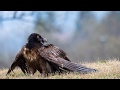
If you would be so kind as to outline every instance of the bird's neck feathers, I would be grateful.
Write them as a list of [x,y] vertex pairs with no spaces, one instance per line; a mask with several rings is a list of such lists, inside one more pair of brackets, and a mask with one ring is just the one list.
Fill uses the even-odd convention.
[[31,49],[35,47],[37,48],[38,47],[42,47],[44,45],[40,43],[30,42],[28,42],[26,46],[27,48]]

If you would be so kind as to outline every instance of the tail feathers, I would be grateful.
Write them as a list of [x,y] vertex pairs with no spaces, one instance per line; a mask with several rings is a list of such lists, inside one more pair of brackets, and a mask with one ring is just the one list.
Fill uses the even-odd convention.
[[94,72],[98,71],[98,70],[90,68],[87,67],[73,62],[65,60],[66,59],[58,58],[51,58],[53,59],[49,59],[49,61],[54,63],[63,68],[64,69],[65,69],[75,72],[79,72],[84,74],[87,73],[85,74]]

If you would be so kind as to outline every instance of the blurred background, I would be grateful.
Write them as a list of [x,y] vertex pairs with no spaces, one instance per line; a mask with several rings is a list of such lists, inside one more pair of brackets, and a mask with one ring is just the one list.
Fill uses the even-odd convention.
[[48,42],[53,44],[57,46],[66,52],[71,60],[71,61],[78,62],[94,62],[100,60],[106,60],[114,58],[120,58],[120,41],[119,43],[120,37],[120,12],[118,11],[0,11],[0,68],[9,68],[12,63],[13,62],[16,55],[20,50],[23,45],[27,42],[27,39],[30,34],[34,32],[41,34],[43,37],[47,38]]

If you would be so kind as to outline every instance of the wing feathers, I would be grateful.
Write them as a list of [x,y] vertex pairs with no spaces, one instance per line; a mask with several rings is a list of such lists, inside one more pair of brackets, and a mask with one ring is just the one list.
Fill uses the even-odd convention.
[[75,72],[85,73],[89,73],[97,71],[96,69],[92,69],[79,64],[71,62],[72,61],[68,61],[64,59],[60,58],[54,58],[48,57],[50,58],[45,59],[51,62],[56,64],[64,69],[65,69]]
[[[49,46],[46,48],[45,46],[44,50],[40,51],[42,50],[39,50],[40,56],[44,58],[46,60],[50,62],[55,64],[64,69],[66,69],[70,71],[78,72],[83,73],[88,73],[92,72],[97,71],[97,70],[89,68],[79,64],[72,62],[68,60],[65,59],[67,58],[64,58],[60,56],[59,57],[60,53],[58,53],[59,49],[60,48],[56,48],[56,47],[52,45],[53,46]],[[60,50],[64,57],[65,56],[67,55],[63,52],[65,51]]]

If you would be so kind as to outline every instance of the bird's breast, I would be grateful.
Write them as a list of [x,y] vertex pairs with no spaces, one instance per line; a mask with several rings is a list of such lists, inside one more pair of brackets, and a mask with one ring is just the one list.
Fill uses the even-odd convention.
[[24,48],[23,53],[23,54],[26,59],[27,60],[31,62],[36,60],[37,58],[37,52],[36,51],[31,49],[30,51],[28,48]]

